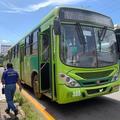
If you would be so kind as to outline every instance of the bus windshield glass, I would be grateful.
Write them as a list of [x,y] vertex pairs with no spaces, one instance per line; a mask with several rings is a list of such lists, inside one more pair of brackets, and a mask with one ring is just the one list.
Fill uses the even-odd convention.
[[[117,63],[117,58],[116,49],[115,45],[116,41],[115,35],[113,31],[108,29],[100,28],[89,26],[77,25],[79,24],[71,25],[64,25],[66,24],[62,25],[61,44],[61,59],[63,63],[70,66],[81,67],[100,67],[109,66],[114,64]],[[102,35],[102,40],[101,38]]]

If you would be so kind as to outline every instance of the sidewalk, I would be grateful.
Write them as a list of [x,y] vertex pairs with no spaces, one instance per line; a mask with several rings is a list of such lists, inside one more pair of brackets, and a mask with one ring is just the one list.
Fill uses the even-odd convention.
[[2,85],[0,81],[0,101],[5,101],[5,95],[2,95],[2,90],[1,92],[2,88]]
[[0,120],[22,120],[23,118],[21,111],[21,108],[17,105],[18,106],[19,114],[18,113],[17,117],[15,117],[13,112],[11,111],[9,115],[5,113],[6,106],[7,104],[6,103],[5,96],[1,94],[2,85],[0,81]]

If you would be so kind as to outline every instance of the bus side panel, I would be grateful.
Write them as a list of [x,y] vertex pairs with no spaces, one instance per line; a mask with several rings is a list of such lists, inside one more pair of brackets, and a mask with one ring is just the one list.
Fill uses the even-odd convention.
[[32,83],[31,76],[33,71],[39,72],[38,71],[38,56],[36,55],[32,55],[30,56],[25,56],[24,61],[24,71],[23,69],[24,74],[23,81],[28,85],[32,87],[31,81]]

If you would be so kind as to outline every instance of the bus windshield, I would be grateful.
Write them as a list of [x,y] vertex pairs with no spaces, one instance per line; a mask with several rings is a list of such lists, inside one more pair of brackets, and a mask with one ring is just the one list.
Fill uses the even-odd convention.
[[117,58],[116,49],[115,45],[116,41],[115,35],[113,31],[107,29],[94,27],[90,26],[78,25],[79,24],[73,25],[68,25],[64,24],[63,26],[62,24],[61,45],[61,59],[64,64],[77,67],[100,67],[109,66],[114,64],[117,63]]

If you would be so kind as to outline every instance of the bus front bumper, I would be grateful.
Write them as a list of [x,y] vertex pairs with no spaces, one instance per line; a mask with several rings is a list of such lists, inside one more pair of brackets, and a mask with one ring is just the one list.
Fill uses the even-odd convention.
[[73,88],[70,88],[65,85],[57,85],[58,90],[57,95],[57,101],[59,104],[63,104],[73,102],[79,101],[87,99],[94,97],[100,96],[103,95],[108,94],[119,91],[119,89],[120,81],[115,81],[117,82],[113,82],[108,84],[98,86],[90,87]]

